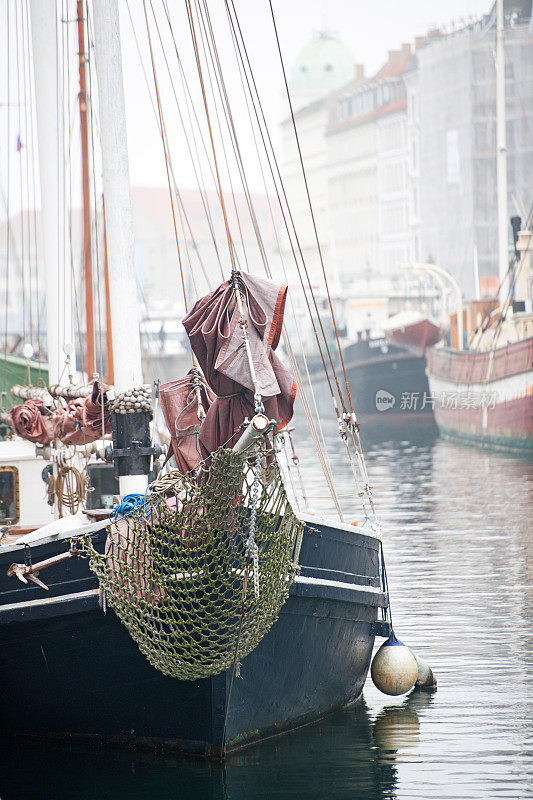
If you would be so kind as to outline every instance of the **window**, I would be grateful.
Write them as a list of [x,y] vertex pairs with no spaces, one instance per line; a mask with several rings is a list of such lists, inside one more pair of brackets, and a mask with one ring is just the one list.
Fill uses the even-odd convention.
[[19,480],[17,467],[0,467],[0,524],[13,524],[17,522],[20,516],[19,501]]

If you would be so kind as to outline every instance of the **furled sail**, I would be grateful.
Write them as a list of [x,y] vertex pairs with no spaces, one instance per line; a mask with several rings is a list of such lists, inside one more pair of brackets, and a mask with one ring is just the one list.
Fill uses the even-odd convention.
[[[216,394],[216,398],[209,408],[199,431],[199,445],[205,457],[222,446],[231,448],[238,440],[243,420],[254,415],[254,386],[245,348],[233,280],[224,283],[198,301],[183,321],[193,349],[208,384]],[[243,303],[249,342],[259,390],[263,400],[266,415],[276,421],[276,430],[282,429],[292,418],[296,387],[296,383],[275,352],[280,340],[287,289],[265,278],[243,273],[239,278],[244,299]]]
[[65,444],[80,446],[90,443],[102,438],[103,434],[111,432],[111,414],[106,394],[107,386],[100,387],[95,380],[90,397],[84,398],[76,398],[69,401],[66,407],[58,407],[53,414],[52,421],[54,429],[54,438],[57,438]]
[[13,429],[18,435],[27,440],[34,443],[44,445],[49,444],[54,437],[54,432],[49,413],[41,399],[29,399],[22,404],[13,406],[9,412]]
[[184,474],[197,468],[202,458],[198,443],[198,435],[201,422],[199,415],[199,399],[205,413],[215,400],[215,396],[206,383],[196,370],[191,370],[186,376],[177,380],[163,384],[160,388],[160,403],[167,427],[170,433],[172,449],[176,460],[178,470]]
[[81,446],[98,440],[106,433],[111,433],[111,414],[106,394],[107,386],[101,387],[95,381],[90,396],[75,398],[69,401],[66,406],[57,405],[53,411],[40,399],[28,399],[22,404],[13,406],[10,412],[11,423],[14,431],[23,438],[36,444],[45,445],[56,439],[68,445]]

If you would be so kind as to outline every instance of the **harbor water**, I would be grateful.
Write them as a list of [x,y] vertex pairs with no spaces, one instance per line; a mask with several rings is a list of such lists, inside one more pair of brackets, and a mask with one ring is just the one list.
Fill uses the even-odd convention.
[[[437,692],[419,691],[401,698],[386,698],[367,681],[362,702],[320,722],[231,755],[225,765],[175,756],[96,749],[57,743],[42,745],[3,744],[0,753],[0,799],[5,800],[204,800],[218,799],[335,800],[497,798],[533,798],[533,525],[533,464],[521,458],[457,445],[439,439],[431,431],[391,435],[381,429],[379,437],[369,431],[366,438],[369,471],[381,520],[396,634],[430,664],[439,680]],[[348,522],[360,518],[351,475],[333,422],[325,431]],[[296,442],[313,509],[320,514],[331,509],[312,444],[296,432]]]

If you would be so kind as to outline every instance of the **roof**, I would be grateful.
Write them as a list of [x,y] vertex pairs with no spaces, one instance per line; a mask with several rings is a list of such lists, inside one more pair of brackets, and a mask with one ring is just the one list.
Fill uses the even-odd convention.
[[[218,195],[214,190],[205,193],[203,203],[202,194],[196,189],[181,189],[180,195],[187,218],[182,229],[178,207],[176,205],[176,217],[179,231],[184,229],[187,239],[200,243],[212,240],[204,206],[204,202],[208,206],[215,234],[217,240],[224,240],[226,236],[224,220]],[[169,191],[167,187],[131,187],[134,214],[141,212],[165,238],[174,240],[175,235]],[[224,192],[224,199],[229,226],[233,239],[237,242],[255,242],[256,238],[244,192],[236,193],[232,196],[229,192]],[[251,194],[251,199],[265,244],[269,245],[275,243],[275,235],[270,215],[269,199],[265,193]],[[277,204],[271,200],[274,217],[277,217]]]
[[[175,235],[169,191],[167,187],[131,187],[134,218],[134,235],[138,233],[135,229],[135,223],[140,213],[149,221],[157,233],[169,240],[174,241]],[[212,240],[201,195],[198,189],[181,189],[180,193],[190,226],[184,224],[187,239],[190,243],[192,237],[198,245]],[[236,192],[233,198],[229,192],[225,192],[224,197],[231,234],[236,243],[254,243],[256,239],[245,195],[241,192]],[[264,243],[268,246],[275,245],[276,239],[269,208],[269,199],[275,220],[279,217],[279,207],[276,201],[263,193],[253,193],[251,197]],[[218,196],[215,191],[208,191],[205,195],[217,241],[224,241],[226,236],[224,221]],[[11,217],[11,228],[15,243],[19,243],[22,227],[19,221],[22,213],[25,220],[33,220],[33,210],[24,209]],[[82,211],[75,208],[71,210],[74,248],[76,248],[81,240]],[[0,220],[0,248],[6,236],[7,220]],[[41,212],[39,208],[35,213],[38,230],[41,223]],[[182,230],[178,208],[175,207],[179,233]]]

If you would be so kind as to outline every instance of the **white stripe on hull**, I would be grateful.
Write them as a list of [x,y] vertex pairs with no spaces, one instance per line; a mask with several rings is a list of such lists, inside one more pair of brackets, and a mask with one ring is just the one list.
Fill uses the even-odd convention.
[[478,399],[481,406],[481,398],[489,399],[493,395],[496,404],[507,402],[531,395],[533,400],[533,370],[485,383],[459,383],[455,381],[447,380],[429,374],[428,378],[431,393],[436,400],[435,408],[436,410],[441,398],[449,397],[455,393],[468,393]]

